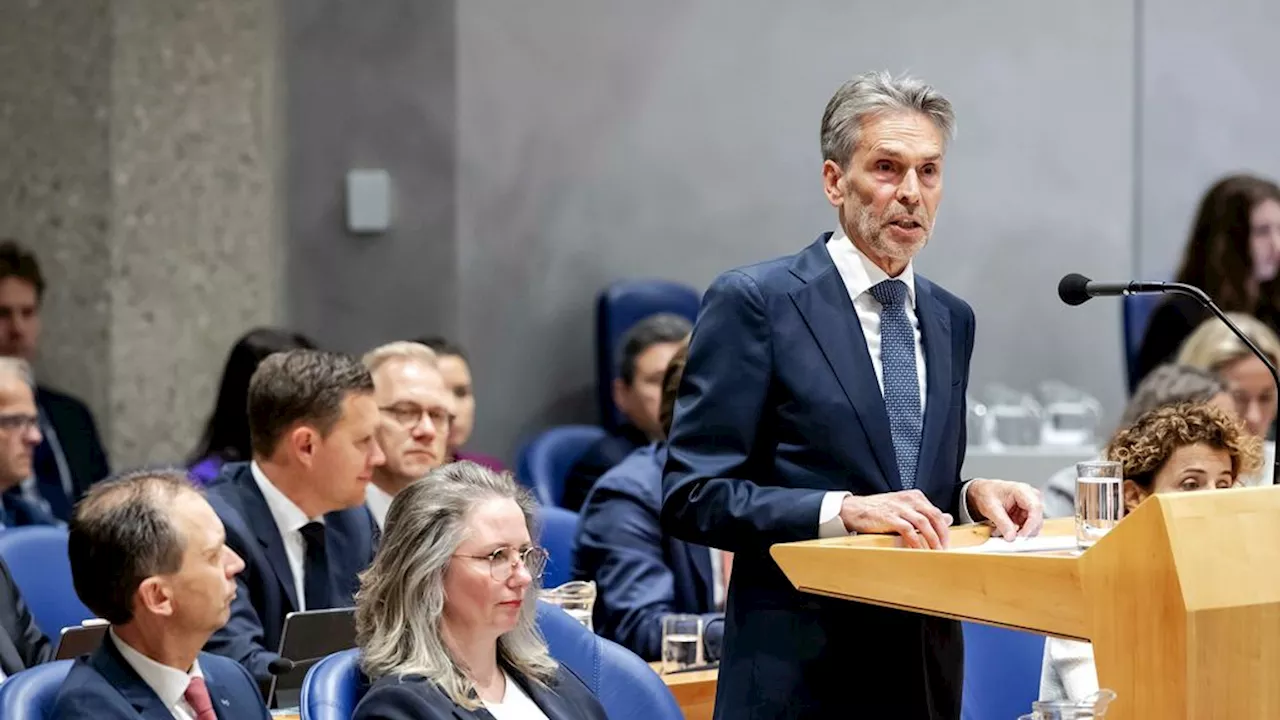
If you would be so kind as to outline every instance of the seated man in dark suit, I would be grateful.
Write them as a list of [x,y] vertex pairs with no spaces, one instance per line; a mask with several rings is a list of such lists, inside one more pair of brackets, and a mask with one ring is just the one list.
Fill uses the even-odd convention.
[[614,402],[627,420],[618,430],[593,444],[576,462],[569,471],[560,505],[574,511],[580,510],[588,494],[598,478],[634,451],[664,436],[658,417],[663,378],[672,357],[691,332],[692,326],[683,316],[660,312],[633,325],[622,338],[618,354],[619,365],[613,387]]
[[[79,399],[37,384],[35,401],[39,411],[42,440],[34,455],[34,482],[29,491],[40,496],[45,509],[62,521],[69,520],[72,506],[91,486],[109,473],[107,458],[90,411]],[[14,240],[0,241],[0,356],[21,358],[31,363],[36,353],[41,329],[41,306],[45,284],[39,265],[33,253]]]
[[[667,453],[663,440],[638,449],[598,479],[583,508],[574,565],[574,579],[596,581],[598,592],[592,619],[597,633],[624,646],[650,662],[661,658],[662,618],[671,613],[704,615],[703,639],[709,659],[718,659],[723,630],[723,605],[732,555],[685,542],[664,533],[660,525],[663,469]],[[664,380],[660,414],[664,435],[668,431],[688,347],[683,345],[672,359]]]
[[131,718],[198,720],[225,718],[270,718],[256,683],[245,669],[233,661],[199,651],[211,633],[226,621],[237,588],[233,577],[244,567],[242,560],[226,545],[223,525],[182,471],[143,471],[96,485],[78,506],[71,524],[68,551],[76,592],[84,604],[111,624],[99,650],[76,661],[59,691],[52,716],[62,720]]
[[24,497],[21,483],[31,475],[33,451],[42,442],[29,368],[26,362],[16,358],[0,357],[0,529],[28,525],[51,525],[57,522],[37,498]]
[[285,617],[289,612],[352,606],[359,575],[372,561],[376,532],[374,519],[365,505],[366,489],[374,468],[385,461],[374,435],[380,420],[372,378],[363,365],[348,356],[313,350],[295,350],[271,355],[261,363],[250,380],[247,403],[253,462],[228,464],[208,490],[209,501],[225,525],[229,544],[245,560],[246,568],[237,578],[239,590],[228,622],[208,641],[207,650],[238,660],[260,680],[269,679],[268,664],[276,659]]
[[31,613],[4,562],[0,559],[0,682],[8,676],[53,658],[54,649],[46,637],[37,626]]

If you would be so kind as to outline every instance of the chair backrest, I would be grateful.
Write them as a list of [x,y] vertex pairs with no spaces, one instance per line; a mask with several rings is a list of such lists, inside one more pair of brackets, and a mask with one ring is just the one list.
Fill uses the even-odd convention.
[[56,643],[62,628],[77,625],[95,615],[79,600],[73,585],[67,548],[69,535],[65,529],[49,526],[26,526],[7,529],[0,533],[0,553],[42,632]]
[[601,427],[584,425],[565,425],[543,431],[523,447],[517,461],[517,478],[533,490],[539,502],[546,506],[559,506],[563,494],[565,478],[574,464],[592,444],[605,436],[606,432]]
[[622,422],[622,415],[613,402],[611,385],[616,375],[618,345],[624,335],[634,324],[654,314],[668,312],[683,316],[694,322],[700,303],[700,294],[694,289],[685,285],[669,281],[652,279],[631,279],[616,282],[603,289],[597,297],[596,314],[596,345],[598,404],[602,424],[609,429],[617,429]]
[[302,685],[299,698],[301,720],[349,720],[353,715],[356,707],[368,688],[368,683],[358,666],[359,650],[354,648],[325,656],[308,670]]
[[1166,298],[1162,295],[1139,294],[1123,296],[1122,301],[1122,317],[1124,337],[1126,373],[1130,394],[1142,379],[1136,376],[1138,357],[1148,324],[1152,314],[1158,305]]
[[16,673],[0,684],[0,718],[8,718],[30,720],[54,720],[53,707],[58,692],[74,661],[70,660],[60,660],[39,665]]
[[1038,699],[1044,648],[1044,637],[1036,634],[993,627],[976,623],[964,623],[964,670],[962,712],[962,720],[990,720],[1000,718],[1016,718],[1031,711],[1032,703]]
[[575,673],[601,702],[610,720],[682,720],[683,714],[673,695],[661,678],[641,658],[622,647],[591,632],[557,607],[539,601],[537,612],[537,620],[540,631],[546,639],[552,656]]
[[540,528],[539,543],[549,551],[549,560],[542,583],[545,588],[553,588],[572,580],[573,557],[576,546],[576,538],[579,522],[579,514],[562,508],[542,505],[538,510],[538,524]]

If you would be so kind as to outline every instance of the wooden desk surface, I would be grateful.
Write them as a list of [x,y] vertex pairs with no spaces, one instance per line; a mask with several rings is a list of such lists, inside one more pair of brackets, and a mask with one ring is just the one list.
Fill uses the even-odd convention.
[[662,675],[660,662],[652,662],[651,667],[660,675],[671,691],[684,714],[685,720],[711,720],[713,714],[718,668]]

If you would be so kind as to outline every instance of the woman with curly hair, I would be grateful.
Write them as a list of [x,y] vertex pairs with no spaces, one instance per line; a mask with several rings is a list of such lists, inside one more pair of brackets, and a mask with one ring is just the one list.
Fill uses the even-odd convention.
[[[1105,458],[1121,463],[1126,513],[1132,512],[1146,498],[1157,493],[1224,489],[1238,486],[1240,476],[1256,472],[1261,460],[1261,441],[1249,432],[1235,416],[1217,407],[1205,404],[1181,403],[1157,408],[1138,418],[1132,425],[1117,432],[1106,448]],[[1046,641],[1040,693],[1042,700],[1081,701],[1099,689],[1091,644],[1083,642],[1050,638]]]

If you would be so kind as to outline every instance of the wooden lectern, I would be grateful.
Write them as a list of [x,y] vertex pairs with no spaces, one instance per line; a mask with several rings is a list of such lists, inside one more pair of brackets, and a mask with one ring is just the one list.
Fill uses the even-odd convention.
[[[989,527],[975,525],[953,528],[948,552],[903,549],[897,536],[870,535],[774,545],[771,554],[793,584],[802,591],[912,611],[1093,642],[1100,684],[1119,695],[1107,712],[1108,720],[1186,720],[1280,718],[1280,491],[1280,487],[1153,495],[1088,551],[999,554],[972,551],[990,537]],[[1045,535],[1074,535],[1074,519],[1048,520]]]

